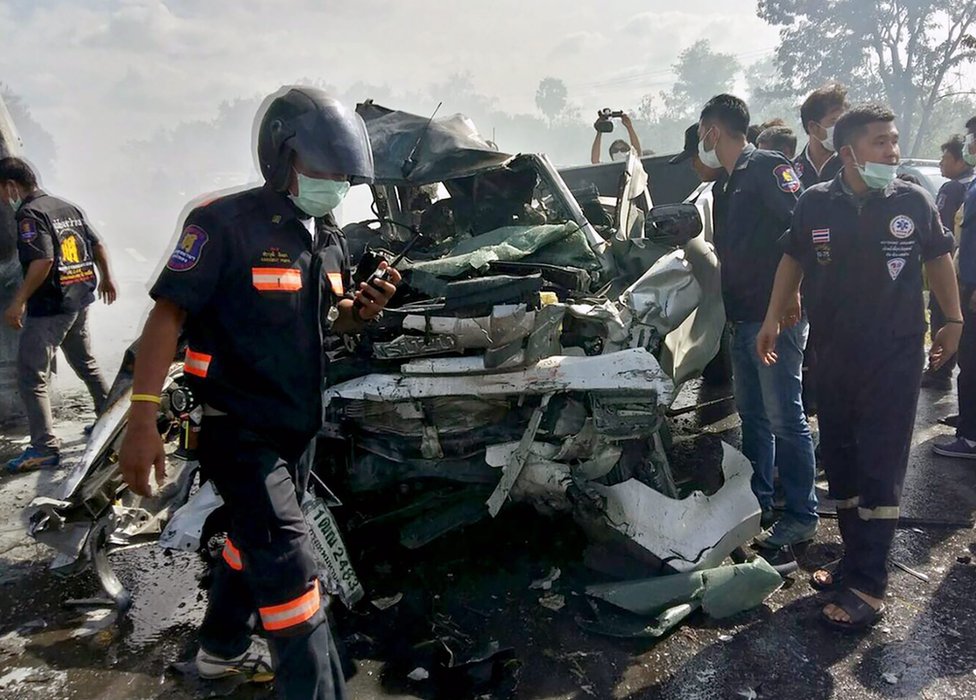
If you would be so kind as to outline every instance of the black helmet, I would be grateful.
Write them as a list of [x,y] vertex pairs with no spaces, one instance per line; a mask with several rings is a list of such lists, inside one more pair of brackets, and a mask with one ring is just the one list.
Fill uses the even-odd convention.
[[283,88],[265,100],[257,126],[257,152],[261,172],[266,182],[280,192],[287,188],[295,154],[299,154],[306,167],[319,172],[346,175],[352,184],[372,182],[374,175],[372,152],[364,121],[356,112],[349,109],[320,89],[302,86]]

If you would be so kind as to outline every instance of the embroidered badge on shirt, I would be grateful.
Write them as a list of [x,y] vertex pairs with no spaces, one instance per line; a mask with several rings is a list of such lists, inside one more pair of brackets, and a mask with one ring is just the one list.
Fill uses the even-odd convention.
[[816,253],[818,264],[825,265],[831,262],[830,245],[830,228],[824,229],[816,229],[812,230],[812,240]]
[[198,263],[205,245],[208,241],[208,235],[201,227],[194,225],[185,227],[181,238],[170,258],[166,267],[174,272],[184,272],[190,270]]
[[29,242],[33,240],[37,237],[37,232],[36,223],[31,219],[24,219],[19,225],[19,233],[20,239],[24,242]]
[[896,280],[904,268],[906,263],[905,259],[901,258],[887,260],[887,268],[892,280]]
[[801,183],[797,175],[792,166],[785,164],[777,166],[773,171],[780,189],[785,192],[795,193],[800,189]]
[[792,166],[795,172],[798,177],[802,178],[804,171],[804,166],[802,161],[798,161]]
[[891,234],[897,238],[902,239],[911,236],[915,230],[915,225],[913,220],[909,217],[905,215],[898,215],[891,220],[889,227]]

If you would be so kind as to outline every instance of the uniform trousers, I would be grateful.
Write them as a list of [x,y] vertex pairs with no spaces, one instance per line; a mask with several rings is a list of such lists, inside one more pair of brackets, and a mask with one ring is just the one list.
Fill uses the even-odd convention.
[[959,418],[957,429],[957,436],[976,442],[976,312],[970,308],[970,301],[976,291],[976,286],[965,285],[961,291],[964,324],[957,357],[960,370],[957,379]]
[[328,700],[345,698],[344,680],[338,655],[327,621],[325,602],[298,495],[304,491],[310,467],[312,450],[285,455],[262,436],[243,428],[230,416],[207,417],[201,427],[198,453],[203,476],[213,481],[228,510],[230,525],[222,560],[215,570],[207,608],[200,632],[201,646],[210,653],[229,658],[245,652],[258,620],[269,638],[275,662],[275,683],[280,697],[290,700]]
[[923,337],[919,335],[892,339],[874,339],[862,344],[831,341],[818,343],[816,382],[818,396],[821,457],[828,480],[830,497],[837,502],[838,525],[845,547],[842,569],[847,585],[873,597],[883,597],[888,583],[887,562],[900,512],[900,500],[909,458],[924,359]]

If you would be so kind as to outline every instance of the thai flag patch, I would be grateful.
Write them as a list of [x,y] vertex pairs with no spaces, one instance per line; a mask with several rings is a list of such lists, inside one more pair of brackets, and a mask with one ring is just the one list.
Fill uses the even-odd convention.
[[830,244],[830,229],[817,229],[812,231],[812,239],[814,244]]

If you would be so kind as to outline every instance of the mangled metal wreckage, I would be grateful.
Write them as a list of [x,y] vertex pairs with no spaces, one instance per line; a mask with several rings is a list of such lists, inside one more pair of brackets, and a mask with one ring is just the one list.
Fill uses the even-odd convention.
[[[681,383],[697,375],[717,351],[724,322],[714,254],[700,236],[701,222],[693,205],[650,206],[646,174],[633,157],[613,198],[591,189],[572,193],[545,156],[502,154],[490,147],[463,116],[429,120],[366,103],[357,108],[367,123],[374,150],[377,179],[372,187],[374,220],[344,227],[360,280],[421,233],[401,267],[405,281],[385,316],[358,337],[338,340],[329,348],[331,381],[324,397],[324,420],[316,464],[308,498],[310,518],[332,589],[350,604],[363,595],[331,509],[335,509],[347,537],[376,524],[396,523],[403,545],[419,548],[449,530],[498,514],[508,500],[529,502],[545,512],[571,512],[590,534],[624,542],[633,554],[682,572],[711,568],[759,531],[759,507],[749,488],[750,465],[724,442],[707,489],[672,468],[666,414]],[[184,449],[200,414],[182,383],[181,363],[174,363],[165,392],[159,427],[172,444],[169,479],[152,500],[136,497],[123,486],[114,464],[124,427],[131,375],[131,352],[113,387],[112,401],[57,499],[35,500],[31,534],[59,551],[54,568],[67,571],[92,564],[115,603],[125,605],[127,595],[107,565],[109,550],[156,538],[163,547],[197,551],[219,527],[219,497],[208,482],[201,486],[191,450]]]

